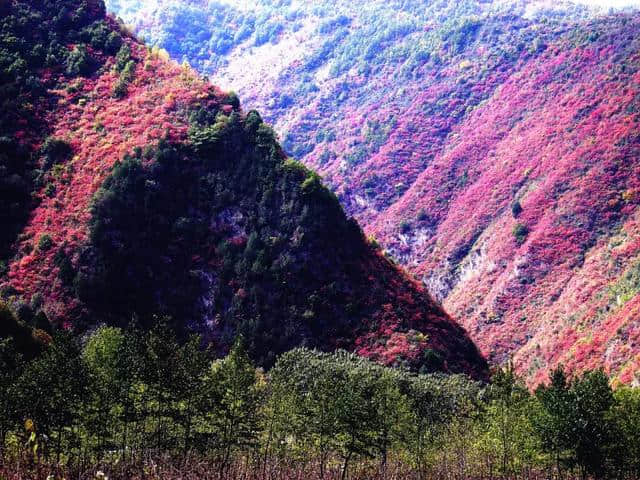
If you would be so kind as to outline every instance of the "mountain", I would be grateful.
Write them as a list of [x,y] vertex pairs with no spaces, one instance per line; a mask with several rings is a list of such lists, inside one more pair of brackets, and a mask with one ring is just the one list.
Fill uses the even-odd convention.
[[607,12],[565,2],[505,1],[422,2],[388,1],[313,2],[283,1],[231,2],[109,0],[109,7],[150,42],[187,61],[217,82],[230,81],[249,105],[258,108],[283,136],[284,150],[319,172],[345,208],[396,259],[424,283],[452,316],[464,325],[489,361],[500,364],[512,359],[519,372],[536,384],[554,367],[564,363],[571,371],[601,367],[624,383],[639,381],[640,359],[638,210],[638,97],[638,32],[640,15],[634,11]]
[[145,47],[106,13],[103,2],[96,0],[51,0],[39,2],[3,2],[0,22],[2,115],[0,119],[0,200],[12,208],[2,211],[0,294],[11,310],[1,307],[14,324],[40,326],[44,317],[58,327],[83,332],[103,323],[119,325],[167,322],[179,332],[198,332],[222,354],[239,332],[256,360],[268,367],[278,354],[299,345],[327,350],[346,348],[388,365],[405,365],[415,369],[463,372],[485,378],[487,365],[467,336],[416,281],[410,280],[365,237],[357,223],[346,216],[335,196],[323,186],[317,175],[283,153],[273,132],[256,111],[243,112],[237,96],[210,85],[187,66],[172,62],[164,51]]

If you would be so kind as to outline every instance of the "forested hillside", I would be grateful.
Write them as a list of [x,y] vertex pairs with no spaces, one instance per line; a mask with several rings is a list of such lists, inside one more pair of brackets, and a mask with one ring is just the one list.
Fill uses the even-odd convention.
[[30,325],[36,345],[46,341],[46,330],[65,329],[81,334],[102,323],[125,326],[133,322],[146,328],[164,319],[182,337],[197,331],[216,354],[224,354],[239,333],[243,334],[252,357],[262,366],[271,366],[277,355],[297,346],[352,350],[383,363],[428,371],[462,371],[485,378],[487,366],[462,328],[455,324],[418,284],[408,278],[365,239],[357,223],[345,215],[335,196],[322,185],[318,176],[283,153],[273,132],[256,111],[242,112],[238,97],[206,83],[190,68],[171,61],[164,51],[145,47],[106,14],[102,1],[60,1],[2,3],[2,100],[0,194],[3,216],[0,293],[14,327],[2,329],[3,338]]
[[[231,69],[233,54],[280,51],[285,66],[295,51],[288,35],[343,32],[314,64],[293,63],[290,80],[304,69],[317,72],[301,81],[309,93],[266,108],[274,122],[317,109],[320,135],[310,140],[294,121],[284,149],[257,109],[243,108],[238,94],[219,88],[159,47],[143,44],[128,27],[107,13],[102,0],[0,1],[0,480],[251,480],[640,479],[640,389],[629,385],[637,374],[636,253],[637,140],[635,15],[592,17],[592,11],[558,4],[540,13],[531,3],[355,2],[341,13],[317,3],[190,3],[186,20],[203,17],[202,29],[182,28],[182,3],[114,1],[111,6],[133,16],[145,11],[147,35],[178,39],[171,49],[198,47],[202,68]],[[427,292],[427,282],[468,325],[496,364],[491,369],[468,335]],[[335,190],[327,189],[318,174],[286,153],[306,144],[305,162],[323,167]],[[421,50],[420,38],[433,40],[408,72],[387,66]],[[343,209],[340,198],[386,243],[386,252]],[[360,123],[405,105],[392,124]],[[423,282],[407,277],[389,251],[421,274]],[[330,104],[323,89],[339,76],[338,95]],[[413,102],[424,84],[439,101]],[[422,166],[412,155],[427,144],[434,149]],[[427,127],[436,115],[448,126],[437,136]],[[363,194],[357,189],[366,165],[373,179]],[[287,84],[266,55],[264,72]],[[465,303],[469,300],[495,309],[487,317]],[[339,67],[331,67],[336,51],[350,44]],[[408,155],[401,163],[391,164],[394,145]],[[388,95],[391,84],[417,88]],[[366,144],[354,164],[344,156]],[[346,88],[345,78],[359,78],[360,87]],[[318,148],[335,152],[320,162]],[[398,167],[413,163],[413,177]],[[413,178],[405,190],[393,182]],[[370,4],[377,17],[358,10]]]
[[502,363],[513,357],[517,369],[535,383],[561,362],[576,371],[603,365],[612,376],[626,383],[637,381],[635,373],[640,369],[637,266],[640,260],[637,244],[638,136],[638,14],[632,11],[609,13],[562,2],[401,1],[305,2],[292,1],[226,2],[177,1],[157,3],[122,0],[108,4],[151,44],[161,46],[177,59],[185,60],[215,80],[230,82],[249,106],[257,106],[281,136],[286,151],[320,173],[346,209],[395,258],[420,279],[449,312],[465,326],[491,362]]

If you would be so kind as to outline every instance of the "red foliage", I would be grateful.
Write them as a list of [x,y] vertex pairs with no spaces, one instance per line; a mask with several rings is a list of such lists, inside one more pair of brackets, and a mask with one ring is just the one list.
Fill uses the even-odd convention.
[[[132,151],[155,145],[161,138],[176,142],[186,141],[189,125],[188,113],[200,105],[211,107],[220,103],[223,111],[230,111],[229,97],[197,76],[189,69],[163,60],[132,39],[127,40],[137,67],[125,98],[114,98],[113,91],[119,78],[112,67],[115,59],[94,53],[104,66],[92,78],[67,80],[61,77],[50,94],[58,102],[46,112],[44,119],[49,126],[53,137],[67,141],[73,149],[72,159],[56,167],[48,177],[51,183],[39,192],[40,202],[33,212],[16,245],[17,254],[2,285],[26,302],[37,293],[41,298],[47,317],[69,330],[85,308],[70,287],[62,282],[56,262],[57,253],[62,249],[76,267],[82,249],[88,242],[92,198],[111,171],[114,164]],[[486,377],[486,365],[467,335],[431,298],[425,290],[372,248],[362,248],[363,257],[353,263],[353,292],[365,292],[363,310],[372,314],[364,323],[360,317],[354,318],[353,337],[347,336],[341,342],[328,338],[327,343],[334,342],[336,347],[350,348],[386,364],[405,364],[420,367],[426,349],[434,349],[441,353],[445,369],[464,371],[478,377]],[[191,259],[194,263],[218,266],[213,244],[208,251],[197,252]],[[239,300],[248,297],[248,292],[232,279],[229,284]],[[231,246],[243,248],[248,241],[244,234],[230,237]],[[38,242],[45,234],[51,238],[51,248],[38,248]]]
[[[637,338],[630,334],[621,338],[619,330],[637,323],[638,316],[632,302],[611,310],[608,288],[638,256],[637,226],[638,203],[635,193],[640,186],[637,161],[640,151],[637,133],[640,121],[640,74],[630,67],[621,73],[619,57],[624,54],[624,65],[639,65],[640,55],[623,47],[627,34],[639,26],[636,18],[590,48],[571,47],[563,42],[521,65],[485,104],[469,115],[447,139],[447,143],[402,197],[368,227],[395,255],[407,262],[444,301],[445,307],[466,326],[484,353],[495,362],[502,362],[513,356],[517,368],[534,383],[545,377],[549,369],[563,362],[574,371],[603,366],[623,381],[630,381],[628,364],[639,350]],[[429,213],[431,225],[422,230],[418,222],[412,233],[397,232],[401,219],[417,219],[419,208]],[[521,245],[514,241],[513,229],[517,222],[526,226],[529,233]],[[518,218],[513,218],[510,205],[518,199],[523,209]],[[622,233],[621,245],[612,249],[612,239]],[[451,183],[465,171],[465,183]]]
[[[51,197],[40,191],[40,205],[33,211],[16,250],[23,253],[9,265],[8,283],[18,294],[28,297],[36,291],[44,296],[48,317],[55,319],[64,319],[78,306],[77,301],[61,284],[53,258],[60,247],[73,254],[87,241],[91,199],[110,171],[113,164],[135,149],[155,144],[161,138],[178,141],[186,138],[188,126],[185,107],[199,103],[215,103],[222,94],[217,88],[208,85],[193,73],[185,70],[173,62],[166,62],[149,53],[145,47],[128,38],[133,59],[137,61],[135,79],[126,98],[116,100],[111,93],[119,76],[109,67],[114,61],[112,57],[101,58],[107,68],[104,74],[59,84],[59,88],[51,91],[51,95],[58,98],[57,106],[47,112],[45,121],[49,124],[52,136],[68,141],[73,147],[73,159],[65,165],[66,173],[51,179],[55,186],[55,195]],[[34,248],[35,241],[46,233],[52,237],[54,248],[44,251]],[[66,88],[71,83],[76,87],[71,94]]]

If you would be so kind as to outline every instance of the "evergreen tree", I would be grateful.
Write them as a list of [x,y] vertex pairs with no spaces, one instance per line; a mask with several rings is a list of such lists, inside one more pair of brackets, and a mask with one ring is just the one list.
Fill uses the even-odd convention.
[[224,474],[229,466],[233,454],[242,450],[251,450],[255,448],[260,434],[260,408],[262,399],[263,383],[245,349],[243,339],[239,337],[226,358],[213,362],[204,379],[201,409],[204,413],[201,424],[204,428],[204,433],[210,444],[219,454],[220,474]]
[[[70,333],[62,332],[56,335],[53,342],[42,355],[29,363],[17,382],[18,409],[23,419],[32,421],[41,439],[50,438],[54,440],[52,447],[58,463],[63,452],[64,441],[74,442],[77,431],[71,427],[77,424],[79,413],[87,397],[87,372],[81,357],[81,351],[77,340]],[[45,455],[49,452],[46,448]]]
[[0,456],[2,455],[7,434],[18,422],[17,408],[18,406],[15,395],[15,384],[22,362],[21,356],[16,351],[12,339],[0,340]]
[[612,441],[612,432],[611,427],[607,420],[608,413],[614,404],[614,396],[607,377],[602,370],[590,371],[573,381],[570,389],[572,404],[570,409],[571,431],[570,440],[575,457],[575,463],[579,466],[582,478],[586,479],[590,476],[597,478],[605,478],[607,462],[607,452]]
[[612,447],[614,455],[612,467],[621,477],[626,475],[630,478],[640,478],[640,388],[619,387],[614,394],[615,404],[610,413],[609,418],[614,430],[615,435]]
[[511,365],[506,368],[498,370],[494,375],[491,382],[486,391],[485,409],[481,416],[480,427],[480,440],[487,456],[486,464],[490,471],[490,476],[496,474],[508,478],[522,474],[525,469],[535,464],[535,452],[540,449],[531,422],[531,417],[537,409],[536,403],[515,373]]
[[569,385],[563,368],[561,367],[551,373],[551,383],[547,386],[543,385],[538,388],[535,393],[541,407],[540,411],[533,418],[534,427],[541,441],[543,450],[551,455],[555,464],[558,475],[562,476],[563,469],[569,462],[569,452],[572,446],[570,414],[571,416],[571,403]]

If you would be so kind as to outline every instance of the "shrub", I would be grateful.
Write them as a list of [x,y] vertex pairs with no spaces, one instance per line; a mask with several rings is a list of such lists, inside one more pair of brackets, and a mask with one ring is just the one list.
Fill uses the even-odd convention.
[[41,235],[38,241],[38,250],[43,252],[49,250],[53,245],[53,241],[50,235],[45,233],[45,234]]
[[113,89],[113,96],[116,98],[121,99],[125,97],[128,93],[128,86],[125,82],[118,81],[115,85]]
[[523,210],[522,206],[518,200],[517,200],[512,204],[511,208],[512,214],[514,218],[516,218],[520,215]]
[[76,273],[71,262],[71,261],[63,248],[59,249],[54,258],[54,263],[59,269],[58,276],[62,282],[66,285],[70,285],[74,278]]
[[57,189],[56,188],[55,184],[51,183],[48,183],[45,188],[44,191],[45,196],[52,198],[54,197]]
[[[113,89],[113,93],[114,97],[119,98],[124,98],[128,93],[128,87],[131,82],[134,78],[135,74],[135,69],[136,63],[132,60],[128,60],[120,72],[120,76]],[[118,69],[120,64],[118,64],[116,68]]]
[[525,224],[517,223],[514,227],[512,232],[517,244],[520,245],[524,243],[528,235],[529,231],[528,227]]
[[267,42],[276,43],[278,36],[284,28],[283,24],[279,22],[275,21],[273,22],[267,23],[260,25],[256,31],[254,45],[256,46],[260,46],[267,43]]
[[228,105],[231,105],[234,109],[238,110],[240,107],[240,101],[238,95],[233,91],[229,92],[228,91],[225,101]]
[[131,50],[127,44],[123,44],[116,55],[116,62],[115,67],[117,72],[122,72],[125,68],[131,59]]
[[68,159],[71,155],[73,151],[71,145],[66,141],[52,137],[48,137],[44,142],[40,150],[40,152],[44,160],[43,165],[44,169],[49,169],[54,165],[62,162]]
[[88,52],[86,45],[80,44],[75,46],[73,50],[68,55],[66,61],[66,73],[70,76],[88,76],[92,72],[94,63]]
[[121,72],[120,77],[121,80],[128,82],[128,83],[132,81],[135,75],[135,68],[136,64],[133,60],[129,60],[124,67]]
[[104,45],[104,49],[106,53],[110,54],[114,54],[119,51],[121,47],[123,42],[121,36],[115,32],[111,32],[108,37]]
[[120,35],[116,32],[111,31],[108,25],[103,21],[98,21],[83,30],[82,35],[83,40],[87,42],[95,49],[103,50],[107,53],[114,54],[118,51],[122,42]]

